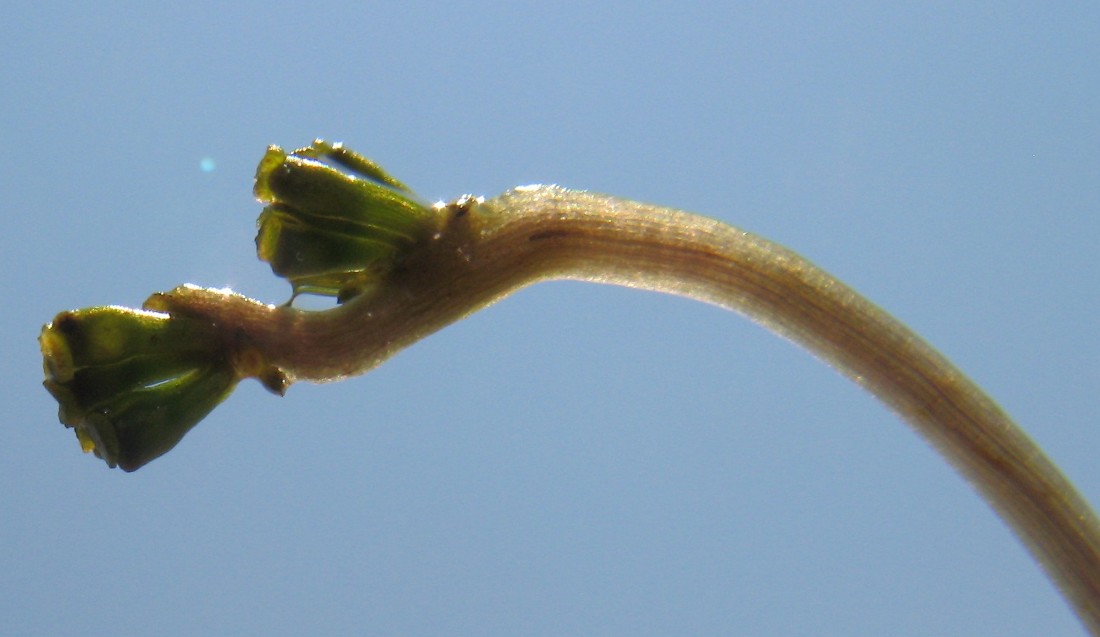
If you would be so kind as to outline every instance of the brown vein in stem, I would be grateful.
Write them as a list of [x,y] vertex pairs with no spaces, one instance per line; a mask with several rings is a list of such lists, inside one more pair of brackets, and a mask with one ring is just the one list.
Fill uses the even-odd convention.
[[802,345],[889,405],[943,453],[1014,529],[1092,632],[1100,636],[1100,526],[1088,505],[1048,459],[989,397],[913,332],[822,270],[781,246],[716,221],[665,208],[551,186],[516,189],[472,208],[442,208],[438,236],[404,263],[380,289],[331,310],[315,312],[265,305],[231,293],[187,287],[151,299],[149,307],[208,318],[237,333],[237,342],[253,349],[293,379],[325,382],[365,372],[408,345],[528,284],[547,279],[575,279],[677,294],[737,311]]

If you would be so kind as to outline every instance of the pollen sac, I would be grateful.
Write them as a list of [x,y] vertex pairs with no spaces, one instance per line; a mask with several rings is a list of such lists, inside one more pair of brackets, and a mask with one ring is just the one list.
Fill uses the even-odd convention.
[[133,471],[173,448],[184,435],[232,391],[239,379],[213,326],[194,320],[120,307],[98,307],[59,313],[42,331],[38,340],[44,357],[45,387],[59,403],[59,420],[74,430],[84,452],[93,452],[110,466]]
[[336,297],[338,301],[344,301],[364,291],[387,275],[408,252],[432,234],[432,208],[420,201],[414,193],[371,161],[335,144],[317,140],[312,146],[288,153],[277,147],[270,147],[258,166],[254,191],[257,198],[267,205],[258,219],[257,251],[260,258],[270,264],[274,273],[290,282],[294,296],[304,293]]

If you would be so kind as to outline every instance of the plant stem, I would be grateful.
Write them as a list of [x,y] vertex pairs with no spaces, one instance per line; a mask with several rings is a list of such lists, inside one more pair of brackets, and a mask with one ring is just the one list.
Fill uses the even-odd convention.
[[405,262],[380,287],[330,311],[316,312],[266,305],[227,292],[186,287],[151,298],[148,307],[205,318],[237,332],[240,342],[293,380],[330,381],[365,372],[408,345],[518,289],[541,280],[569,278],[683,295],[741,313],[803,346],[878,397],[927,438],[978,490],[1020,537],[1093,634],[1100,635],[1100,526],[1094,513],[1070,483],[1011,419],[971,381],[913,332],[830,275],[781,246],[713,220],[673,210],[590,193],[540,186],[515,189],[487,202],[441,205],[438,232],[430,243]]

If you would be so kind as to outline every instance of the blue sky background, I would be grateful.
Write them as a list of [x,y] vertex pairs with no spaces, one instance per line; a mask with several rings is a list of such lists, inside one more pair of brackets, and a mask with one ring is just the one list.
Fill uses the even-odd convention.
[[100,304],[139,305],[149,293],[187,282],[226,287],[276,303],[289,291],[253,254],[252,172],[267,143],[298,147],[318,136],[341,141],[377,160],[429,200],[547,181],[698,211],[782,242],[836,274],[926,336],[1012,412],[1094,503],[1100,502],[1100,382],[1096,246],[1100,236],[1100,8],[1094,3],[524,3],[44,2],[9,5],[0,26],[0,107],[4,200],[1,401],[7,411],[0,438],[0,633],[15,635],[780,635],[1082,635],[1078,621],[1001,521],[927,445],[867,395],[808,355],[735,315],[677,298],[578,283],[540,284],[422,342],[367,376],[327,386],[298,385],[280,400],[247,382],[169,455],[130,475],[82,455],[41,384],[38,328],[60,310]]

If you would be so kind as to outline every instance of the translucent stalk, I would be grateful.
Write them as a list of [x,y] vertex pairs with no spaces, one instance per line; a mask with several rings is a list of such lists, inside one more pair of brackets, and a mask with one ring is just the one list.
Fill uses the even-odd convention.
[[206,318],[239,332],[263,358],[292,379],[326,382],[365,372],[413,342],[531,283],[550,279],[569,279],[619,285],[685,296],[739,312],[803,346],[878,397],[931,442],[986,499],[1018,535],[1066,597],[1089,630],[1100,636],[1100,525],[1087,503],[1020,428],[978,387],[912,331],[824,271],[782,246],[713,220],[673,210],[591,193],[539,186],[515,189],[484,203],[469,199],[440,208],[439,233],[379,289],[331,310],[316,312],[266,305],[223,291],[186,287],[151,298],[147,307]]

